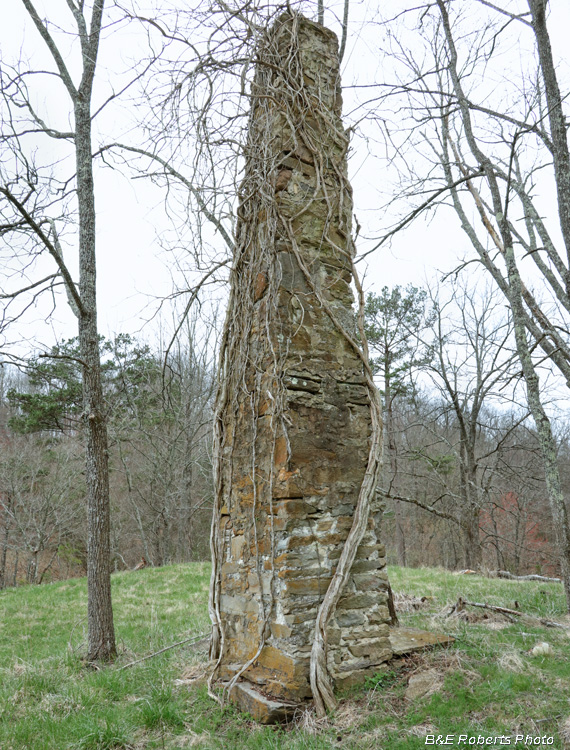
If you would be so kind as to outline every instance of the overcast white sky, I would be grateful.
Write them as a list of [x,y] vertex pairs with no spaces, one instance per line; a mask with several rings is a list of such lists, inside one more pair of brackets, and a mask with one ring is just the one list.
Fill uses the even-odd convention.
[[[106,335],[121,331],[137,332],[156,307],[155,300],[170,293],[174,286],[183,286],[180,272],[156,239],[166,231],[162,192],[157,188],[113,170],[97,167],[96,197],[98,216],[98,278],[100,331]],[[378,289],[384,285],[413,283],[419,285],[436,270],[450,270],[470,249],[450,213],[438,215],[429,225],[423,221],[411,227],[367,261],[365,272],[367,289]],[[387,3],[376,0],[352,0],[349,35],[343,70],[345,112],[355,107],[354,92],[349,87],[355,83],[362,85],[388,78],[390,74],[377,50],[385,43],[386,30],[378,24],[388,4],[391,14],[410,4],[400,0]],[[397,184],[380,159],[370,157],[365,138],[357,135],[354,139],[350,165],[354,190],[355,210],[365,234],[390,224],[390,218],[379,211]],[[26,20],[20,0],[5,0],[0,38],[3,61],[22,53],[32,64],[50,65],[37,33]],[[20,329],[24,336],[50,346],[55,339],[75,335],[75,322],[62,297],[59,305],[46,325],[46,307],[39,307],[28,316],[28,327]],[[119,28],[107,34],[101,48],[100,69],[109,77],[138,57],[142,39],[131,32],[124,34]],[[554,51],[564,75],[570,74],[570,48],[567,41],[570,24],[570,2],[551,0],[550,27]],[[64,95],[54,89],[45,88],[42,105],[56,123],[64,128],[68,110]],[[99,132],[109,126],[115,139],[128,137],[130,114],[119,107],[109,111],[99,128]],[[54,22],[69,17],[65,0],[38,0],[37,7]],[[327,3],[326,23],[339,31],[334,15],[339,13],[342,3]],[[521,51],[514,48],[510,64],[516,64]],[[74,268],[72,243],[70,241],[68,261]],[[521,0],[512,0],[511,6],[521,7]]]

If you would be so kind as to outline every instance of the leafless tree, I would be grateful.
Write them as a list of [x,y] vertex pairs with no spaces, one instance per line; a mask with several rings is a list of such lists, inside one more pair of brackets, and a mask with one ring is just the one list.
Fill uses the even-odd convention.
[[[94,0],[89,4],[68,1],[67,8],[72,22],[58,39],[57,27],[42,18],[31,0],[22,0],[27,16],[50,56],[52,65],[48,70],[29,71],[22,62],[13,69],[4,68],[2,82],[3,107],[2,140],[10,155],[4,166],[0,188],[2,204],[4,240],[20,247],[21,268],[29,269],[37,255],[46,252],[51,256],[54,271],[12,293],[19,298],[25,292],[35,293],[55,283],[63,283],[71,306],[78,320],[80,351],[83,378],[88,526],[88,659],[112,659],[116,652],[110,586],[109,537],[110,529],[107,419],[102,390],[96,301],[96,220],[92,149],[93,90],[103,22],[104,0]],[[60,96],[60,86],[67,96],[70,124],[65,131],[49,123],[63,121],[54,111],[42,116],[38,111],[30,89],[36,78],[56,80],[55,89]],[[35,140],[41,137],[66,147],[75,160],[75,174],[71,180],[55,179],[49,156],[41,164],[35,156]],[[63,255],[62,220],[70,211],[77,215],[79,282],[75,282]],[[80,44],[80,62],[76,71],[73,56],[61,42],[69,32]]]
[[[481,447],[481,435],[485,430],[485,411],[496,402],[505,401],[506,393],[501,392],[516,375],[513,369],[514,357],[512,350],[512,326],[502,313],[502,307],[492,293],[477,294],[456,282],[451,289],[451,299],[445,302],[437,290],[429,290],[436,316],[433,359],[430,365],[432,380],[442,401],[454,416],[457,428],[458,440],[454,451],[458,458],[460,503],[458,508],[461,532],[463,536],[463,563],[466,568],[480,568],[482,561],[482,546],[479,533],[482,509],[484,504],[482,474],[486,459],[498,449],[493,440],[489,440]],[[499,446],[506,436],[500,435]],[[521,420],[527,417],[524,411]]]
[[9,549],[13,555],[18,549],[20,559],[26,563],[26,582],[39,584],[49,572],[61,549],[77,536],[81,516],[82,486],[77,481],[77,452],[73,440],[63,438],[54,442],[48,437],[24,436],[14,435],[4,444],[0,464],[0,514],[3,520],[4,531],[1,550],[0,583],[6,580],[6,556]]
[[[452,207],[478,261],[486,268],[507,300],[512,316],[517,352],[525,381],[528,404],[537,428],[567,600],[570,609],[570,532],[556,453],[556,442],[541,392],[538,364],[545,357],[570,386],[570,342],[567,335],[570,306],[570,237],[568,216],[570,171],[564,105],[548,35],[546,0],[519,1],[516,7],[484,2],[465,4],[439,0],[432,5],[409,11],[417,16],[415,50],[403,36],[396,39],[393,50],[398,80],[386,82],[378,109],[398,99],[400,124],[399,156],[409,148],[416,154],[404,191],[417,197],[410,219],[424,211]],[[556,217],[562,241],[540,205],[540,193],[550,189],[556,193]],[[520,74],[521,65],[505,66],[504,50],[515,45],[534,62]],[[406,129],[401,112],[409,114]],[[393,229],[406,225],[406,219]]]
[[[212,402],[215,379],[214,357],[216,351],[212,341],[216,329],[213,324],[200,341],[197,317],[194,313],[194,326],[185,325],[184,344],[180,335],[172,348],[163,375],[160,354],[149,354],[149,367],[143,380],[137,375],[135,383],[129,384],[131,366],[127,361],[120,375],[126,395],[125,408],[111,420],[110,429],[121,485],[116,487],[117,496],[122,500],[119,516],[129,518],[134,547],[153,565],[205,558],[208,547],[208,527],[212,508],[211,441]],[[124,533],[118,535],[116,547],[126,556]]]
[[[527,418],[526,410],[513,407],[513,395],[517,389],[518,379],[512,327],[497,293],[489,289],[483,292],[470,288],[463,277],[440,286],[433,284],[428,289],[428,306],[433,312],[430,318],[430,330],[408,330],[409,337],[417,336],[431,353],[419,365],[416,380],[424,385],[412,390],[393,415],[398,427],[397,451],[399,471],[386,493],[410,505],[415,505],[450,524],[450,536],[453,540],[453,559],[468,568],[480,568],[483,560],[483,540],[480,535],[482,513],[487,509],[490,496],[499,492],[499,463],[512,434]],[[408,515],[407,532],[415,539],[414,526],[418,519]],[[507,407],[509,419],[497,417],[496,410]]]

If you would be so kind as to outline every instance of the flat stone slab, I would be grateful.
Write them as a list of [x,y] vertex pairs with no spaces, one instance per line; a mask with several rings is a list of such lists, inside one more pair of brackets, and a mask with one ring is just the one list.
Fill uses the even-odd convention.
[[245,681],[236,683],[230,694],[230,701],[242,711],[250,714],[258,722],[262,724],[268,724],[281,723],[292,717],[295,712],[302,704],[280,701],[262,694],[252,683]]
[[410,676],[405,695],[406,699],[411,701],[420,698],[426,698],[441,689],[443,685],[443,675],[433,668]]
[[401,627],[394,627],[390,629],[389,639],[394,656],[400,656],[414,652],[438,646],[444,646],[453,643],[455,639],[451,636],[431,632],[413,628]]
[[[263,694],[255,685],[244,679],[235,685],[230,694],[230,701],[242,711],[251,715],[254,720],[262,724],[268,724],[281,723],[292,718],[296,711],[307,704],[288,702],[273,698]],[[395,657],[438,646],[444,646],[453,643],[455,639],[451,636],[435,633],[413,628],[399,627],[390,629],[389,640]],[[430,679],[430,685],[434,681]]]

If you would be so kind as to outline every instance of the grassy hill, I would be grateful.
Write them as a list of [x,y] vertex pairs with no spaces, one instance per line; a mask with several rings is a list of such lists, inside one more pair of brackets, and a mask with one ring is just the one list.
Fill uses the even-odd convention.
[[[425,747],[425,735],[455,735],[453,747],[469,747],[469,739],[459,743],[459,735],[509,738],[513,746],[517,735],[554,738],[547,746],[562,749],[570,736],[570,630],[546,628],[524,618],[507,618],[484,610],[468,608],[458,616],[445,616],[459,595],[468,600],[513,607],[516,600],[522,612],[568,624],[561,585],[488,579],[476,576],[458,576],[442,570],[391,568],[389,572],[402,624],[454,634],[455,646],[395,661],[362,688],[344,696],[332,718],[319,724],[308,711],[289,727],[259,727],[231,708],[223,711],[207,697],[202,677],[206,658],[205,644],[183,645],[123,670],[124,665],[176,642],[208,631],[207,600],[209,565],[190,564],[113,575],[115,619],[120,656],[115,665],[97,671],[83,666],[86,602],[86,579],[0,591],[0,749],[5,750],[82,750],[174,748],[229,748],[319,750],[342,747],[394,750]],[[427,674],[423,695],[412,698],[408,686]],[[546,653],[530,653],[539,642],[549,643]]]

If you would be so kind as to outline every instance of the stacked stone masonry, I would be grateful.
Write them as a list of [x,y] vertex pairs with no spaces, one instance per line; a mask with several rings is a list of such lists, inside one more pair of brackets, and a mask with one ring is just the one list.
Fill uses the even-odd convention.
[[[347,135],[342,131],[337,39],[331,31],[298,15],[283,15],[270,31],[254,85],[246,174],[259,181],[254,191],[243,188],[236,240],[242,244],[241,265],[232,280],[251,301],[249,329],[245,336],[249,355],[225,415],[221,457],[220,542],[220,610],[225,638],[219,678],[227,681],[263,647],[243,676],[268,694],[291,702],[310,698],[309,663],[317,610],[330,582],[351,524],[369,454],[370,410],[361,360],[318,300],[316,289],[351,336],[356,336],[351,264],[352,195],[346,176]],[[363,679],[391,656],[384,547],[379,543],[378,513],[372,513],[352,569],[351,577],[328,629],[328,665],[336,687],[346,687]],[[247,226],[248,202],[253,191],[259,200],[253,227]],[[281,67],[263,64],[264,58],[282,59]],[[303,98],[295,94],[302,76]],[[255,96],[269,87],[271,96]],[[299,257],[310,277],[299,266]]]

